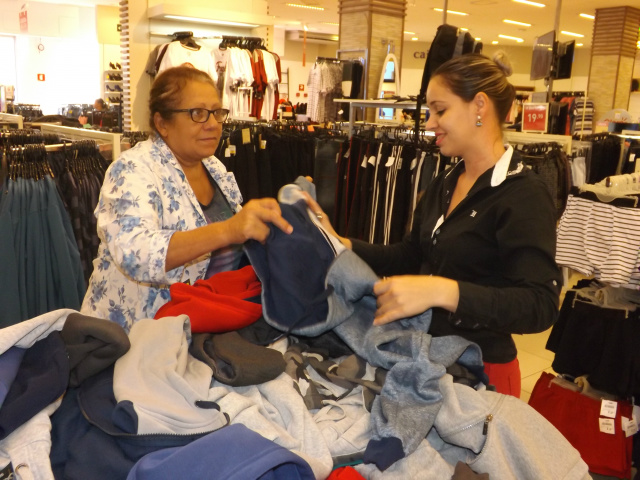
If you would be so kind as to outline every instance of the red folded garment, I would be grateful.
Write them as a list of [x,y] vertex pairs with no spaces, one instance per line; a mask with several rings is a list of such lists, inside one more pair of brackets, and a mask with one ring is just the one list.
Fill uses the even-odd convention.
[[170,288],[171,300],[158,310],[154,318],[159,319],[163,317],[185,314],[189,316],[191,323],[191,330],[195,333],[219,333],[237,330],[253,323],[262,316],[262,307],[260,303],[251,302],[244,299],[261,295],[261,285],[251,265],[238,270],[218,273],[206,280],[197,280],[193,286],[182,283],[173,284]]

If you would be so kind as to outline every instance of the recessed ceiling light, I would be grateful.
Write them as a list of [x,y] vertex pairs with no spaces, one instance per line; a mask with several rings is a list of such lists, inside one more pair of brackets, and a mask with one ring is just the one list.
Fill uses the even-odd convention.
[[493,43],[491,44],[495,45],[499,43],[499,42],[495,40],[491,42]]
[[[467,13],[450,10],[447,10],[447,13],[457,15],[466,16],[470,15]],[[439,12],[443,12],[443,9],[439,8],[434,8],[434,10]]]
[[219,20],[208,19],[204,18],[181,16],[171,15],[164,15],[164,18],[169,19],[192,22],[197,23],[201,23],[219,25],[224,25],[242,27],[255,28],[259,26],[258,24],[252,24],[239,22]]
[[417,37],[412,37],[411,39],[412,41],[416,41],[420,39]]
[[415,35],[416,32],[406,31],[405,31],[402,33],[409,35]]
[[582,13],[580,13],[579,16],[585,18],[593,20],[595,19],[595,16],[593,15]]
[[565,35],[577,37],[582,38],[584,37],[584,35],[577,33],[575,33],[567,31],[561,31],[561,33]]
[[498,37],[505,39],[513,40],[519,43],[522,43],[524,40],[522,38],[505,35],[499,34]]
[[503,22],[505,23],[523,26],[530,27],[531,25],[531,24],[523,22],[516,21],[507,19],[504,19]]
[[542,3],[535,2],[527,0],[512,0],[515,2],[529,5],[539,7],[545,7],[546,5]]
[[285,5],[292,7],[309,9],[321,11],[325,11],[324,7],[311,6],[298,4],[288,3]]

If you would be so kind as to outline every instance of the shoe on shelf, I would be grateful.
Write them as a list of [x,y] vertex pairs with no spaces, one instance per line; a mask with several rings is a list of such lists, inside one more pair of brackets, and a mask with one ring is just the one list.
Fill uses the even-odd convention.
[[115,66],[116,64],[116,69],[119,70],[123,69],[122,68],[120,63],[116,63]]
[[112,70],[115,70],[116,68],[116,67],[113,62],[109,62],[109,65]]
[[105,90],[111,92],[113,91],[109,85],[105,85]]
[[116,85],[115,84],[114,91],[121,92],[123,91],[122,87],[118,85]]

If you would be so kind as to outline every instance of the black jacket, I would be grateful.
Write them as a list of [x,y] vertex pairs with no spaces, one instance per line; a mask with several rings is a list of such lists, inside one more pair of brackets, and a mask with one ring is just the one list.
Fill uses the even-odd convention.
[[537,175],[526,168],[518,153],[514,152],[508,166],[505,159],[480,176],[468,194],[436,230],[439,217],[445,215],[459,175],[464,171],[464,161],[441,174],[431,183],[418,205],[412,232],[401,242],[390,246],[372,245],[353,239],[353,250],[367,262],[378,275],[431,274],[457,280],[460,291],[459,305],[455,314],[435,308],[430,333],[435,336],[459,335],[480,345],[485,362],[506,363],[516,358],[517,352],[511,334],[536,333],[550,328],[557,316],[562,275],[555,261],[556,227],[556,211],[547,187]]

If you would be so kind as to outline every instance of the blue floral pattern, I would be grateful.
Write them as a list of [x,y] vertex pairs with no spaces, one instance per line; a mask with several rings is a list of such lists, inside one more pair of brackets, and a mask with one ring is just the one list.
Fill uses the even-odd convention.
[[[184,266],[165,272],[167,246],[173,233],[206,225],[207,221],[178,161],[162,139],[157,137],[137,144],[133,149],[124,152],[107,170],[95,214],[98,221],[98,232],[101,242],[81,312],[93,316],[108,319],[121,325],[127,332],[136,321],[143,318],[153,318],[158,309],[169,300],[169,285],[181,282],[193,284],[196,280],[204,278],[211,254],[204,255]],[[241,209],[242,198],[235,179],[214,156],[202,161],[235,212]]]

